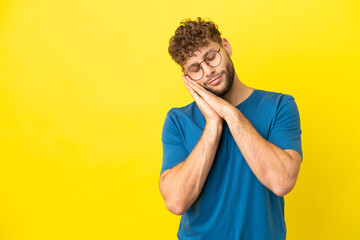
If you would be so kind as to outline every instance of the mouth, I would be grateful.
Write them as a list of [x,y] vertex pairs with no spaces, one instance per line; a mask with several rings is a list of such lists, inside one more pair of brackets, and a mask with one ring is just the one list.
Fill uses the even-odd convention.
[[218,76],[209,82],[208,83],[208,84],[213,85],[217,85],[221,80],[221,78],[223,74],[222,74]]

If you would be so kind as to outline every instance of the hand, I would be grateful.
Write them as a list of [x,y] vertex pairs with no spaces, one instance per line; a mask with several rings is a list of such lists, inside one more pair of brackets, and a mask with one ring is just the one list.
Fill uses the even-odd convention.
[[222,118],[206,103],[202,97],[198,94],[194,90],[189,84],[190,80],[189,81],[185,75],[182,75],[182,77],[185,83],[185,85],[189,91],[193,98],[197,104],[203,115],[205,117],[206,123],[214,123],[223,125],[222,124]]
[[196,82],[188,80],[186,82],[194,92],[214,110],[221,118],[226,120],[228,115],[229,116],[234,112],[235,108],[234,106],[225,100],[219,97],[205,89],[205,88]]

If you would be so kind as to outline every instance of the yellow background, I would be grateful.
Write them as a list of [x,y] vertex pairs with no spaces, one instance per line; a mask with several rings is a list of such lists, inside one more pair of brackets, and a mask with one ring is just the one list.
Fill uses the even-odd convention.
[[275,0],[187,1],[76,1],[72,0],[50,1],[0,1],[0,239],[9,240],[42,239],[175,239],[180,218],[167,211],[157,186],[162,160],[161,132],[166,113],[170,108],[189,104],[193,100],[182,82],[180,69],[167,54],[168,41],[183,18],[209,17],[219,25],[220,30],[233,46],[233,61],[240,80],[250,87],[294,95],[300,111],[304,158],[296,187],[285,198],[285,215],[289,240],[306,239],[360,239],[359,220],[360,209],[359,106],[360,57],[360,2],[356,0],[323,0],[281,1]]

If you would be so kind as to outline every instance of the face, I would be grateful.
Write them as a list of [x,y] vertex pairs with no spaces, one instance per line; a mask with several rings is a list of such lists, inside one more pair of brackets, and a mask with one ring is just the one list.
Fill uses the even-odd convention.
[[[200,80],[196,81],[206,89],[219,97],[222,97],[228,93],[231,89],[233,85],[234,77],[234,67],[229,55],[223,46],[220,48],[221,62],[218,66],[214,67],[209,66],[205,61],[203,61],[207,53],[219,49],[219,44],[214,42],[210,42],[208,46],[201,48],[199,51],[195,52],[195,56],[192,57],[187,60],[183,67],[185,69],[185,73],[192,65],[201,63],[200,65],[204,72],[203,76]],[[192,81],[188,76],[187,78]]]

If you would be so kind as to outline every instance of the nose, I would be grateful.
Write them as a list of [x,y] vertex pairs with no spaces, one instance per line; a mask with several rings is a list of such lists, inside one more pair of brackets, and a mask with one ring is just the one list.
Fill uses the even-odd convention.
[[210,66],[204,61],[202,64],[202,66],[201,66],[204,72],[204,76],[208,78],[208,77],[212,76],[215,71],[215,68]]

